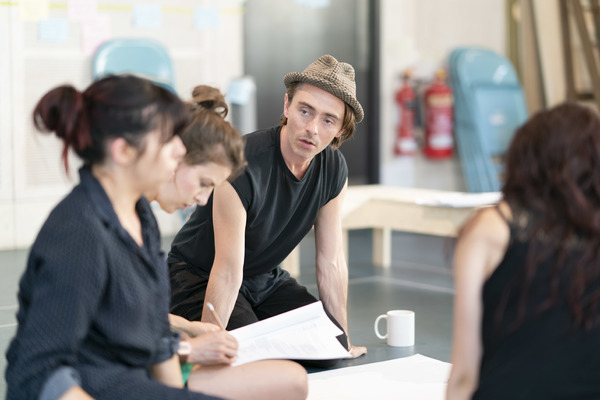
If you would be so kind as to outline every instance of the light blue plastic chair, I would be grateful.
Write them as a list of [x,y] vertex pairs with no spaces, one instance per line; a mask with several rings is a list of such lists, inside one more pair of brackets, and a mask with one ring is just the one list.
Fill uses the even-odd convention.
[[169,55],[164,46],[155,40],[138,38],[122,38],[107,41],[100,46],[94,55],[92,66],[92,73],[93,79],[97,79],[109,74],[130,73],[141,75],[170,90],[175,93],[175,81],[173,64]]
[[479,192],[500,191],[502,185],[503,157],[517,128],[525,122],[528,116],[523,90],[512,64],[504,57],[490,50],[473,47],[452,50],[449,59],[450,81],[454,96],[455,133],[458,151],[468,191]]
[[[134,38],[122,38],[107,41],[100,46],[94,55],[92,65],[92,79],[98,79],[109,74],[131,73],[142,76],[175,93],[175,81],[173,64],[167,51],[163,45],[156,41],[150,39]],[[179,211],[183,223],[193,210]]]

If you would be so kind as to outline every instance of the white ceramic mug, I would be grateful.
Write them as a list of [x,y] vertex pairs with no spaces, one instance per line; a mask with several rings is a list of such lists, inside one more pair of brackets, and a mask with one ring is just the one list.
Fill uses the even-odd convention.
[[[391,310],[384,314],[378,316],[374,325],[375,334],[381,339],[387,339],[387,343],[389,346],[402,347],[413,346],[415,341],[415,312],[408,310]],[[387,333],[383,336],[379,331],[378,326],[380,319],[387,319]]]

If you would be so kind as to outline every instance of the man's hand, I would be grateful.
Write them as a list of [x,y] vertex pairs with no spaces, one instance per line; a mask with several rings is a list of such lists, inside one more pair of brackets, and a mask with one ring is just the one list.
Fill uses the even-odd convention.
[[363,346],[354,346],[350,345],[350,349],[349,351],[351,355],[351,358],[356,358],[367,353],[367,348]]
[[237,355],[238,346],[238,342],[232,335],[227,332],[217,328],[217,331],[205,333],[188,340],[192,348],[189,356],[187,362],[206,366],[224,364],[229,365],[234,361]]

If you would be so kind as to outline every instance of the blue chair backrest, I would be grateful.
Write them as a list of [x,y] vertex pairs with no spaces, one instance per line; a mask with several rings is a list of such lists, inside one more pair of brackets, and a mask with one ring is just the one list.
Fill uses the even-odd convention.
[[520,90],[509,89],[497,90],[497,88],[481,87],[474,91],[475,100],[478,104],[480,112],[478,115],[477,123],[482,131],[487,132],[485,141],[486,149],[492,156],[500,155],[506,152],[517,128],[524,123],[527,118],[526,106],[522,91]]
[[153,40],[136,38],[123,38],[110,40],[102,44],[95,53],[92,66],[92,73],[94,80],[109,74],[130,73],[139,74],[174,92],[175,81],[173,64],[169,55],[165,48],[158,42]]
[[478,48],[460,48],[452,52],[450,58],[453,71],[453,88],[457,102],[457,115],[458,123],[470,118],[475,128],[480,134],[486,151],[493,155],[499,155],[505,152],[517,128],[526,121],[528,114],[524,94],[516,73],[511,63],[504,57],[490,50]]
[[468,48],[460,48],[453,51],[451,57],[455,57],[456,70],[456,74],[460,76],[465,86],[484,85],[513,85],[520,86],[516,72],[510,62],[504,57],[490,50],[473,47]]
[[528,116],[524,94],[513,66],[506,58],[492,51],[476,47],[464,47],[453,50],[449,57],[449,80],[454,96],[454,131],[464,177],[468,190],[478,192],[500,190],[503,170],[503,157],[512,139],[517,128],[525,122]]

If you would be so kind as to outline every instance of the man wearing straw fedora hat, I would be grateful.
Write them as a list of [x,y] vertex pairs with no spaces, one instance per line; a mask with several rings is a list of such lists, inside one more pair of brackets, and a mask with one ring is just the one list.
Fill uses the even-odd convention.
[[[347,305],[348,272],[342,244],[341,209],[347,187],[348,169],[344,158],[338,147],[353,136],[355,125],[364,118],[363,110],[356,98],[355,73],[353,67],[327,54],[312,63],[301,73],[293,72],[286,75],[283,80],[286,87],[282,120],[279,126],[247,135],[245,152],[248,164],[244,173],[233,181],[216,187],[206,207],[199,207],[174,239],[169,258],[172,293],[171,311],[189,319],[215,323],[217,318],[207,309],[206,302],[214,305],[217,316],[230,330],[318,301],[279,265],[314,226],[315,232],[317,283],[319,296],[329,316],[345,333],[337,338],[356,357],[364,354],[367,348],[351,346],[348,336]],[[333,361],[313,365],[324,367],[333,365]]]

